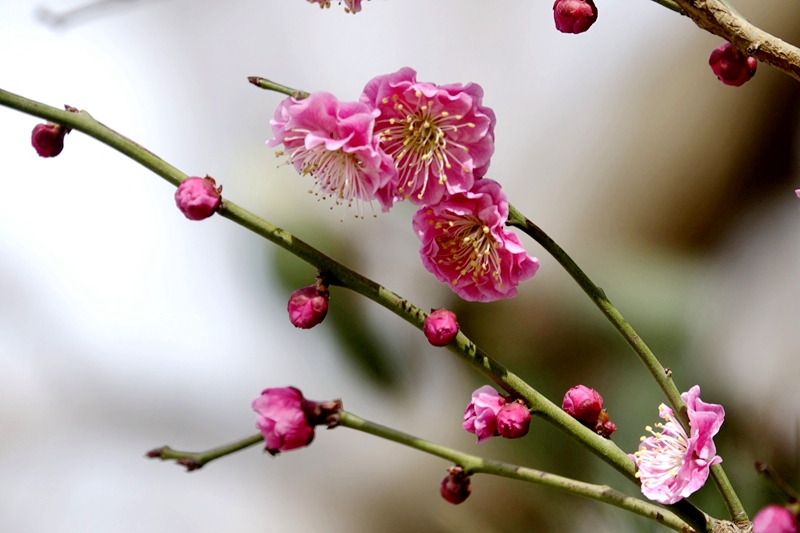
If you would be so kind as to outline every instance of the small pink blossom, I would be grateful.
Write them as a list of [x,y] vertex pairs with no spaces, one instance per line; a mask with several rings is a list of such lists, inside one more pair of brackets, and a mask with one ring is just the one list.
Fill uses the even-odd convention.
[[317,284],[304,287],[293,292],[289,299],[287,307],[290,320],[295,327],[303,329],[309,329],[317,325],[323,321],[327,314],[329,294],[327,287]]
[[536,258],[528,256],[516,235],[504,229],[508,214],[508,202],[498,183],[488,179],[477,180],[471,191],[453,195],[434,205],[423,206],[413,217],[413,227],[421,241],[420,254],[425,268],[465,300],[486,302],[516,296],[518,284],[532,277],[538,269],[539,263]]
[[433,310],[425,319],[423,325],[423,331],[427,339],[432,345],[440,347],[445,346],[451,343],[458,333],[459,329],[455,313],[446,309],[441,309]]
[[600,394],[596,391],[583,385],[579,385],[570,389],[565,395],[562,404],[562,409],[575,418],[583,422],[594,425],[597,421],[603,408],[603,399]]
[[660,417],[667,422],[654,425],[662,431],[656,432],[650,427],[645,428],[653,435],[642,441],[637,452],[632,455],[638,469],[636,476],[641,480],[641,490],[646,497],[663,504],[672,504],[692,494],[704,485],[708,477],[710,467],[723,461],[717,454],[713,438],[719,430],[724,420],[724,410],[721,405],[704,403],[699,399],[700,391],[699,385],[680,395],[687,406],[691,436],[687,435],[682,426],[674,419],[672,410],[662,403],[659,408]]
[[462,428],[478,436],[478,443],[484,442],[490,438],[497,435],[497,416],[501,409],[506,403],[505,398],[498,393],[493,387],[486,385],[473,392],[471,401],[466,408]]
[[252,408],[258,413],[256,426],[263,434],[266,445],[266,451],[273,455],[283,451],[287,451],[306,446],[314,439],[314,425],[310,423],[303,408],[304,399],[302,393],[294,387],[266,388],[260,396],[253,401]]
[[445,500],[455,505],[462,503],[468,498],[471,492],[470,483],[470,478],[460,466],[455,466],[448,469],[448,476],[443,479],[440,488],[440,493]]
[[373,132],[376,117],[378,113],[365,104],[357,102],[339,102],[331,93],[317,92],[304,99],[287,98],[276,108],[274,119],[270,121],[275,138],[266,143],[273,147],[283,144],[289,160],[301,174],[313,176],[316,180],[316,187],[323,195],[323,200],[329,196],[338,204],[357,205],[358,215],[363,216],[362,204],[378,200],[386,211],[392,204],[396,173],[391,159],[378,146],[379,139]]
[[753,520],[753,533],[797,533],[798,529],[797,518],[787,509],[777,505],[768,505],[759,511]]
[[556,29],[563,33],[579,34],[588,30],[594,23],[597,20],[598,12],[593,0],[556,0],[553,7]]
[[755,74],[757,66],[757,61],[754,57],[745,55],[736,48],[730,42],[726,42],[714,50],[709,59],[709,63],[715,75],[725,84],[731,86],[740,86],[751,79]]
[[45,124],[37,124],[32,131],[31,142],[33,147],[39,156],[47,158],[55,157],[63,151],[65,135],[71,130],[58,124],[47,123]]
[[502,407],[497,415],[497,430],[500,436],[510,439],[514,439],[524,437],[528,433],[531,420],[530,411],[521,401],[517,400],[506,404]]
[[209,217],[215,213],[219,206],[221,201],[220,191],[222,187],[217,187],[215,181],[208,176],[204,178],[196,177],[191,177],[184,180],[177,189],[174,196],[177,206],[182,213],[190,220],[202,220]]
[[417,82],[415,70],[405,67],[395,73],[379,76],[367,83],[360,100],[379,111],[375,130],[380,136],[382,149],[393,159],[399,174],[395,192],[397,201],[407,197],[414,204],[437,204],[445,195],[468,192],[476,179],[485,176],[494,147],[494,127],[496,119],[492,110],[482,105],[483,89],[473,82],[466,85],[454,84],[439,86],[431,83]]

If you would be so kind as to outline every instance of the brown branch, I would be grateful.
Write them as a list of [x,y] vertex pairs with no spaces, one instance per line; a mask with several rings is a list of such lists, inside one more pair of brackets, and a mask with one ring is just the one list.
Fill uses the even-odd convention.
[[750,23],[723,0],[674,0],[699,27],[730,42],[741,51],[781,70],[800,81],[800,49],[764,31]]

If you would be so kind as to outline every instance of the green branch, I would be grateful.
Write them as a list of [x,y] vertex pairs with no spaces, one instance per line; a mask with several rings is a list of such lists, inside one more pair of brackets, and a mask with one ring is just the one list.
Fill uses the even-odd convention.
[[145,456],[149,458],[157,458],[163,461],[170,460],[175,460],[177,464],[184,466],[189,471],[200,469],[206,464],[214,460],[231,454],[255,445],[263,441],[265,437],[260,433],[239,441],[212,449],[204,452],[183,452],[171,449],[170,447],[166,446],[149,451]]
[[470,475],[481,473],[509,478],[545,486],[612,505],[650,519],[674,530],[684,533],[694,532],[694,530],[673,513],[653,504],[626,495],[607,486],[591,484],[536,470],[502,462],[485,459],[448,448],[363,419],[342,410],[339,425],[360,431],[405,445],[452,462],[460,466]]
[[[664,368],[646,344],[608,299],[604,291],[595,284],[560,246],[542,230],[513,207],[509,205],[509,214],[508,225],[519,228],[537,242],[559,262],[625,339],[653,377],[667,398],[684,429],[690,434],[687,406],[681,398],[680,394],[671,377],[671,373]],[[747,516],[740,501],[721,466],[716,465],[710,468],[712,476],[727,506],[732,518],[737,521],[747,521]]]

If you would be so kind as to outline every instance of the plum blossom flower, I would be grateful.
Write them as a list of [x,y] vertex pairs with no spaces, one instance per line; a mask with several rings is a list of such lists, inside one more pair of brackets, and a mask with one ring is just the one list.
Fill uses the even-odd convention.
[[177,189],[174,196],[177,206],[182,213],[190,220],[202,220],[213,215],[219,207],[221,200],[220,192],[222,188],[217,186],[213,178],[206,176],[205,178],[195,177],[189,177],[182,182]]
[[594,23],[597,20],[598,12],[593,0],[556,0],[553,7],[556,29],[563,33],[567,33],[578,34],[587,31]]
[[592,425],[597,422],[603,407],[603,399],[597,391],[583,385],[577,385],[569,390],[565,395],[562,404],[562,409],[575,418],[581,421]]
[[493,387],[486,385],[473,392],[471,401],[466,408],[462,428],[478,436],[478,443],[484,442],[490,438],[497,435],[497,415],[506,403],[505,398],[498,393]]
[[454,340],[458,333],[459,327],[455,313],[446,309],[442,308],[432,311],[425,319],[423,325],[423,332],[428,341],[434,346],[440,347],[448,345]]
[[69,133],[70,129],[58,124],[47,123],[45,124],[37,124],[32,131],[31,142],[38,155],[45,158],[55,157],[63,151],[65,135]]
[[759,511],[753,519],[753,533],[798,533],[798,528],[797,519],[787,508],[776,505],[768,505]]
[[327,287],[319,283],[295,290],[291,295],[287,305],[287,309],[291,323],[296,327],[302,329],[310,329],[322,322],[327,314],[328,308],[329,292]]
[[471,492],[470,483],[470,476],[459,466],[455,466],[448,469],[448,475],[443,480],[440,486],[440,493],[445,500],[455,505],[462,503],[468,498]]
[[499,435],[505,438],[514,439],[524,437],[528,433],[531,420],[530,412],[527,406],[521,400],[506,403],[500,410],[497,415],[497,431]]
[[498,183],[488,179],[477,180],[471,191],[455,194],[434,205],[423,206],[413,217],[413,227],[421,241],[420,254],[425,268],[465,300],[484,302],[513,297],[517,294],[517,285],[533,276],[539,268],[538,260],[527,255],[515,233],[502,229],[508,217],[508,202]]
[[755,74],[757,66],[757,60],[753,57],[742,53],[729,42],[726,42],[714,50],[709,59],[709,63],[715,75],[725,84],[731,86],[740,86],[751,79]]
[[722,405],[704,403],[699,399],[700,391],[699,386],[695,386],[680,396],[687,405],[690,430],[690,436],[674,418],[672,410],[662,403],[659,407],[659,415],[667,422],[654,425],[662,431],[656,432],[649,426],[645,429],[653,435],[642,439],[638,451],[631,456],[638,468],[636,475],[641,481],[641,490],[646,497],[663,504],[672,504],[692,494],[704,485],[708,477],[710,467],[723,461],[716,453],[716,449],[713,439],[723,423],[725,414]]
[[473,82],[466,85],[454,84],[439,86],[431,83],[417,82],[415,70],[405,67],[394,73],[377,77],[368,82],[360,100],[378,110],[375,130],[380,136],[382,148],[394,161],[399,173],[396,191],[396,200],[407,198],[414,204],[434,204],[439,202],[445,194],[463,193],[471,189],[475,179],[485,176],[494,147],[494,127],[496,119],[492,110],[482,105],[483,89]]
[[339,102],[334,95],[324,92],[316,92],[301,101],[291,97],[283,101],[275,111],[274,119],[270,121],[275,138],[267,142],[269,146],[285,145],[285,152],[278,152],[278,156],[285,154],[300,174],[313,176],[316,180],[316,186],[325,199],[328,195],[334,198],[337,204],[357,204],[358,216],[363,216],[362,202],[367,203],[377,199],[386,211],[391,205],[396,172],[391,159],[378,146],[378,138],[373,132],[377,112],[365,104],[356,102]]

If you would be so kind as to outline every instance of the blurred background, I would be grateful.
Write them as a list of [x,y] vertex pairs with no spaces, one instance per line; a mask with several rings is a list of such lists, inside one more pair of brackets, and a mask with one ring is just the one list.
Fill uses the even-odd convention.
[[[650,1],[599,2],[599,21],[578,37],[555,31],[550,1],[372,0],[354,17],[336,5],[326,11],[301,0],[100,0],[4,0],[0,5],[0,87],[54,105],[72,104],[134,139],[191,175],[212,175],[231,199],[426,308],[451,307],[468,335],[555,402],[579,382],[599,390],[619,430],[612,439],[632,453],[645,426],[656,421],[660,394],[633,353],[561,268],[530,239],[522,240],[543,266],[513,300],[480,305],[461,301],[422,268],[410,222],[413,206],[400,204],[389,214],[359,222],[306,193],[312,183],[275,159],[268,122],[282,97],[248,85],[246,76],[259,75],[305,90],[328,90],[343,100],[356,100],[369,78],[411,65],[425,82],[479,82],[498,118],[496,151],[488,177],[502,183],[512,203],[564,245],[670,368],[681,391],[700,383],[705,401],[724,404],[728,418],[717,441],[728,474],[751,513],[777,496],[757,478],[752,462],[768,462],[793,483],[798,482],[800,339],[800,245],[797,162],[800,84],[766,65],[741,89],[718,83],[706,60],[721,41]],[[471,392],[486,382],[446,351],[429,346],[419,332],[376,304],[334,288],[328,320],[311,331],[295,330],[284,309],[291,290],[313,282],[313,269],[221,217],[190,223],[174,208],[173,187],[106,147],[74,131],[59,158],[40,160],[29,145],[36,119],[0,108],[0,439],[0,531],[17,532],[501,532],[663,531],[660,527],[611,507],[509,480],[477,476],[470,500],[455,508],[437,494],[448,463],[347,429],[320,431],[311,447],[272,458],[250,449],[188,475],[174,465],[142,459],[147,449],[166,444],[185,450],[202,450],[255,433],[251,402],[264,387],[295,385],[313,400],[340,397],[353,413],[452,447],[638,493],[638,488],[539,419],[525,440],[476,443],[459,425]],[[791,42],[800,41],[800,4],[791,0],[735,2],[751,21]],[[725,511],[711,483],[691,499],[721,517]]]

